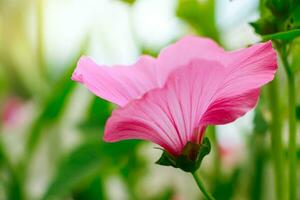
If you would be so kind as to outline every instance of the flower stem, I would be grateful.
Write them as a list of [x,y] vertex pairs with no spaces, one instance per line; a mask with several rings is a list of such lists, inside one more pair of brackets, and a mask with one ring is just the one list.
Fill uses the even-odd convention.
[[289,125],[289,158],[289,200],[293,200],[297,199],[297,163],[296,130],[296,111],[295,113],[296,105],[295,84],[295,78],[293,73],[289,65],[287,51],[287,46],[286,44],[282,46],[281,57],[287,76],[288,82],[288,111],[289,117],[288,121]]
[[270,109],[272,116],[271,127],[270,125],[271,131],[271,148],[272,156],[274,164],[275,180],[275,186],[276,196],[278,200],[286,199],[284,197],[285,193],[286,195],[285,189],[286,191],[285,182],[286,184],[284,173],[284,156],[283,152],[282,133],[282,126],[280,110],[279,95],[279,89],[278,80],[276,76],[275,79],[270,83],[268,88],[270,103]]
[[196,172],[192,172],[192,174],[199,188],[202,192],[207,200],[215,200],[215,199],[205,188],[200,178],[197,174]]
[[289,190],[290,188],[289,195],[290,193],[289,199],[293,200],[298,199],[297,196],[297,159],[296,138],[296,118],[295,107],[296,109],[295,100],[295,79],[293,74],[290,74],[289,78],[288,79],[288,90],[289,96],[288,94],[289,106],[289,161],[290,159],[289,166]]

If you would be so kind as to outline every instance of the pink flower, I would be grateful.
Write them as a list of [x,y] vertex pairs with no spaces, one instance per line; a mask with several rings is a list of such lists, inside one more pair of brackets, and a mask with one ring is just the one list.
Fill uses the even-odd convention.
[[89,57],[81,57],[72,79],[83,84],[96,95],[120,106],[113,112],[106,125],[103,139],[108,142],[114,142],[127,139],[138,139],[149,140],[159,145],[174,156],[178,156],[189,141],[197,144],[201,143],[207,125],[216,125],[230,123],[250,110],[256,105],[259,95],[260,87],[272,80],[277,69],[276,54],[270,41],[265,43],[256,44],[251,47],[231,52],[226,52],[210,39],[191,36],[187,36],[163,50],[156,59],[149,56],[143,56],[132,66],[119,66],[108,67],[95,64]]
[[2,123],[6,126],[12,126],[18,124],[18,123],[20,120],[20,111],[21,113],[23,106],[24,108],[24,102],[20,99],[17,97],[9,97],[4,103],[2,109],[2,114],[1,119]]

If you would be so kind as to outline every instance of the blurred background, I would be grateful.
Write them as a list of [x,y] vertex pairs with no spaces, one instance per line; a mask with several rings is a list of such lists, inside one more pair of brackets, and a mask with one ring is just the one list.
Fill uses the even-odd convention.
[[[162,48],[187,34],[201,35],[212,38],[227,50],[238,49],[262,40],[248,23],[260,19],[261,3],[257,0],[93,0],[0,0],[0,200],[37,200],[41,199],[70,200],[194,200],[203,198],[191,176],[177,169],[155,165],[154,162],[160,157],[161,153],[157,146],[148,142],[132,140],[109,144],[102,141],[102,132],[106,121],[115,106],[96,97],[81,85],[69,80],[80,55],[88,55],[100,64],[129,64],[135,62],[141,54],[157,55]],[[269,121],[270,115],[263,90],[260,102],[255,110],[231,124],[208,129],[207,134],[213,143],[212,153],[206,157],[200,171],[206,185],[216,198],[224,200],[235,199],[275,199],[274,176],[270,155]],[[286,92],[282,92],[281,116],[286,116]],[[286,87],[282,82],[279,89]],[[280,68],[279,74],[284,74]]]

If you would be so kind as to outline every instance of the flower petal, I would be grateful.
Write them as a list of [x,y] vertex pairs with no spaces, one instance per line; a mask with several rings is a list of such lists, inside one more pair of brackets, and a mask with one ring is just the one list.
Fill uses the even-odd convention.
[[160,83],[157,76],[155,65],[155,59],[149,56],[142,56],[136,63],[131,66],[116,66],[110,67],[104,66],[100,66],[93,62],[90,58],[83,56],[79,61],[77,67],[73,73],[72,80],[82,83],[91,91],[98,96],[102,98],[112,102],[120,106],[123,106],[133,99],[139,98],[146,92],[156,87],[158,87]]
[[221,81],[224,79],[225,69],[222,65],[214,61],[198,60],[194,60],[187,66],[177,68],[169,77],[164,87],[152,90],[147,93],[140,99],[134,100],[125,106],[114,111],[112,115],[107,122],[104,137],[104,141],[113,142],[126,139],[142,139],[149,140],[158,144],[174,155],[179,155],[183,147],[188,141],[199,142],[202,138],[206,126],[200,124],[202,115],[207,109],[214,95],[220,86]]
[[244,114],[255,106],[259,95],[259,88],[272,80],[277,69],[277,64],[276,53],[272,47],[272,43],[270,42],[253,45],[252,47],[229,53],[224,60],[227,64],[226,68],[227,72],[226,78],[225,78],[212,103],[203,118],[203,123],[212,124],[225,124],[233,121]]
[[222,59],[226,52],[216,43],[212,39],[208,38],[193,36],[186,36],[175,43],[162,50],[159,55],[157,59],[158,60],[157,64],[160,71],[160,75],[162,80],[166,79],[173,70],[179,66],[188,65],[192,60],[197,59],[201,59],[218,61]]
[[83,56],[79,61],[76,69],[73,74],[72,79],[83,84],[96,95],[102,98],[122,106],[126,105],[131,100],[141,97],[143,94],[152,89],[163,86],[171,72],[179,66],[186,65],[190,63],[192,59],[199,58],[211,59],[212,60],[223,55],[224,50],[215,43],[211,39],[192,36],[187,36],[162,51],[157,59],[157,60],[149,56],[142,56],[136,63],[131,66],[116,66],[110,67],[104,66],[100,66],[93,62],[90,58]]
[[255,89],[244,93],[243,94],[230,97],[219,98],[212,103],[207,110],[207,111],[203,116],[201,122],[203,124],[211,124],[216,125],[221,124],[225,124],[233,121],[240,117],[253,108],[256,104],[257,103],[260,91],[259,89]]
[[174,70],[168,78],[164,87],[160,89],[155,89],[145,94],[141,99],[132,101],[126,106],[115,111],[112,116],[108,121],[105,131],[104,140],[112,142],[127,139],[142,139],[149,140],[158,144],[174,155],[179,155],[183,147],[188,141],[199,142],[202,138],[205,127],[209,124],[224,124],[233,121],[254,107],[258,99],[260,87],[273,79],[277,68],[276,55],[270,42],[259,44],[252,47],[237,51],[223,54],[222,60],[226,66],[221,65],[220,62],[200,59],[193,60],[188,66],[184,67],[187,64],[181,63],[182,67],[174,67]]

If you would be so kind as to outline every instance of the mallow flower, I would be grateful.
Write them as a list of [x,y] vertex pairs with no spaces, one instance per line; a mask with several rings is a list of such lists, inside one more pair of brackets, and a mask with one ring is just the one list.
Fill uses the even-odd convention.
[[108,142],[116,142],[121,140],[134,139],[148,140],[161,146],[164,150],[162,157],[158,160],[157,164],[170,165],[194,173],[198,168],[202,159],[210,150],[209,141],[204,136],[207,126],[224,124],[232,122],[254,108],[259,98],[260,88],[272,80],[277,69],[276,54],[270,42],[256,44],[248,48],[227,52],[210,39],[193,36],[187,36],[162,50],[156,59],[150,56],[141,56],[136,63],[129,66],[120,65],[112,66],[97,65],[91,58],[85,56],[81,57],[71,79],[83,84],[93,93],[99,97],[118,105],[107,121],[104,132],[104,140]]

